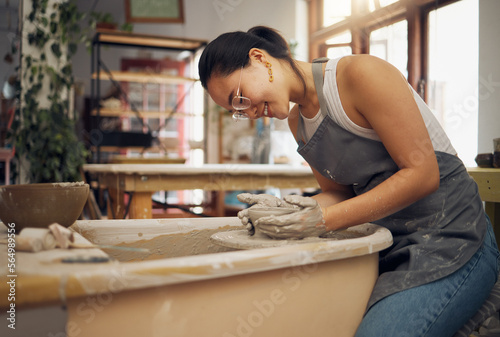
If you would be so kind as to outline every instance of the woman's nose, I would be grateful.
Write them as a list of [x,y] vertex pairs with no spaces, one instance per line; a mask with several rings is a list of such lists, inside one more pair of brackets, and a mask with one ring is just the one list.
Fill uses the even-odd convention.
[[245,110],[244,110],[250,117],[252,119],[258,118],[258,111],[257,106],[253,106],[252,104],[252,106]]

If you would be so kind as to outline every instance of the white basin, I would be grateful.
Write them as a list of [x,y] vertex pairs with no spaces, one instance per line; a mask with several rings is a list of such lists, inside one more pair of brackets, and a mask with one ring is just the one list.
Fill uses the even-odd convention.
[[[66,327],[67,336],[219,336],[223,337],[240,336],[332,336],[341,337],[353,335],[362,318],[368,300],[378,275],[378,252],[392,244],[392,237],[389,231],[376,225],[367,224],[351,229],[360,233],[358,237],[342,240],[314,240],[268,248],[239,250],[218,245],[209,239],[213,234],[242,228],[237,218],[185,218],[181,219],[77,221],[71,228],[96,245],[117,245],[123,249],[103,249],[113,260],[107,263],[62,265],[56,262],[41,269],[31,270],[19,261],[19,282],[23,282],[23,297],[17,299],[18,310],[35,305],[39,307],[55,303],[65,303],[67,308]],[[33,259],[34,253],[25,253],[20,260]],[[149,249],[149,254],[139,250]]]

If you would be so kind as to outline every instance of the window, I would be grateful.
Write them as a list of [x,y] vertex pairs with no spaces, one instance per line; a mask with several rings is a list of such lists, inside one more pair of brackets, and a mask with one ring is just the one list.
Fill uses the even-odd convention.
[[331,59],[333,59],[341,57],[346,55],[350,55],[352,54],[352,50],[350,46],[329,46],[327,52],[327,57]]
[[347,17],[351,15],[351,0],[344,0],[342,1],[323,1],[323,18],[322,23],[323,27],[329,26],[341,21],[345,20]]
[[352,54],[351,41],[351,35],[350,31],[346,31],[343,33],[339,34],[332,38],[326,41],[325,46],[327,50],[326,55],[329,58],[337,58],[346,55]]
[[370,34],[370,49],[369,47],[370,54],[383,59],[387,61],[396,67],[407,77],[408,75],[407,69],[408,57],[408,37],[407,33],[408,29],[407,21],[403,20],[394,24],[377,29]]
[[371,0],[369,3],[370,7],[370,11],[372,11],[381,7],[384,7],[392,4],[400,0]]
[[445,130],[457,152],[466,165],[473,166],[477,149],[478,83],[478,0],[349,0],[345,1],[333,0],[310,0],[310,59],[326,56],[335,57],[347,54],[369,53],[386,60],[398,68],[407,78],[412,87],[426,100]]
[[322,22],[322,26],[326,27],[342,21],[352,15],[353,6],[355,7],[355,11],[363,13],[364,12],[373,12],[382,8],[398,2],[400,0],[365,0],[361,1],[357,0],[322,0],[322,11],[323,15]]
[[[474,159],[477,153],[478,123],[478,0],[463,0],[429,12],[429,52],[428,85],[428,103],[448,135],[460,158],[469,166],[475,166]],[[466,16],[467,24],[463,23]]]

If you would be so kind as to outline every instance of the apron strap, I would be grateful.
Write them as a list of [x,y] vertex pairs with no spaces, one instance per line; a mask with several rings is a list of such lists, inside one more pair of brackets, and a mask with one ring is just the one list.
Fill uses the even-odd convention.
[[[322,113],[323,117],[327,117],[327,112],[326,103],[323,92],[323,79],[324,81],[323,73],[322,64],[328,61],[330,59],[323,57],[325,58],[320,58],[312,60],[312,69],[314,81],[320,107],[320,112]],[[297,135],[299,140],[304,139],[303,132],[304,124],[299,105],[299,119],[297,129]]]
[[320,110],[324,118],[327,116],[326,99],[325,101],[323,90],[323,82],[324,80],[322,64],[328,61],[328,58],[320,58],[313,60],[312,67],[313,76],[316,90],[320,106]]

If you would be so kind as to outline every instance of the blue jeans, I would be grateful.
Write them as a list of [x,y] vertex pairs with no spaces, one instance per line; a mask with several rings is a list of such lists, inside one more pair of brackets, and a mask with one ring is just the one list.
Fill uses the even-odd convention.
[[488,218],[488,229],[483,244],[466,265],[445,278],[391,295],[381,300],[371,307],[363,319],[356,333],[355,337],[441,337],[452,336],[477,312],[489,295],[496,281],[499,270],[499,253],[492,227]]

